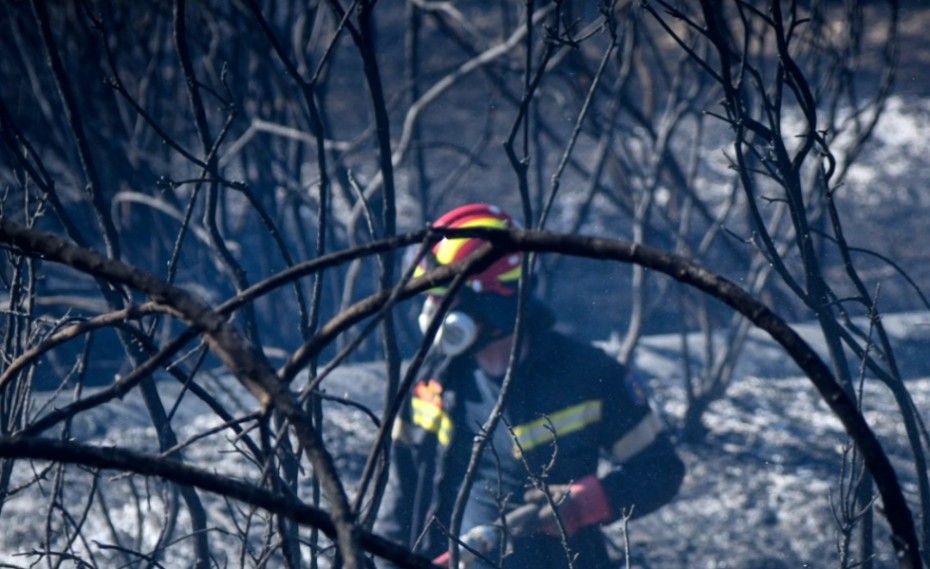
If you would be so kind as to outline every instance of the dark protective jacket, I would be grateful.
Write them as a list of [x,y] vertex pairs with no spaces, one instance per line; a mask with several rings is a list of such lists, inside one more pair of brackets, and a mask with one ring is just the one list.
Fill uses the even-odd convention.
[[[548,485],[569,483],[598,471],[600,458],[608,459],[609,469],[601,462],[600,476],[615,517],[631,513],[633,518],[652,512],[675,497],[684,474],[684,467],[640,385],[628,380],[625,367],[594,346],[579,343],[551,329],[531,335],[529,349],[515,370],[499,430],[486,450],[469,499],[486,503],[519,505],[530,473],[544,475]],[[462,356],[418,382],[394,427],[391,472],[376,531],[433,559],[448,547],[447,533],[454,503],[470,458],[475,435],[488,418],[488,405],[475,405],[489,394],[480,385],[489,385],[470,356]],[[513,542],[511,554],[504,559],[503,567],[566,567],[566,555],[559,539],[539,534]],[[603,535],[598,527],[581,528],[568,540],[572,553],[578,556],[575,567],[595,568],[609,565]],[[495,521],[466,513],[462,529],[463,534],[473,525]],[[517,486],[507,481],[519,478]]]

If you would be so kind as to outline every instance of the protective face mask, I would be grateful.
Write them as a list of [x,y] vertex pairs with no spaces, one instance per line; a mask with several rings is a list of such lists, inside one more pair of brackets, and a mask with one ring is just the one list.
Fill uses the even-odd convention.
[[[461,354],[474,344],[478,336],[478,327],[474,320],[464,312],[458,311],[450,311],[445,317],[433,341],[433,345],[445,355],[450,356],[456,356]],[[438,302],[427,299],[418,318],[418,323],[421,333],[425,333],[438,308]]]

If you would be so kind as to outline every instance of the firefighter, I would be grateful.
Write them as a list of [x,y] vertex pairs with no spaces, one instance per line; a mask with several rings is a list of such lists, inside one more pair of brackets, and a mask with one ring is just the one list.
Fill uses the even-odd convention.
[[[468,466],[476,436],[489,437],[477,462],[462,519],[460,539],[475,552],[462,548],[461,559],[471,568],[498,566],[517,569],[567,567],[569,554],[578,568],[593,569],[612,566],[601,526],[623,517],[634,519],[654,511],[674,499],[686,471],[662,422],[650,406],[645,390],[630,378],[625,367],[599,349],[555,331],[552,311],[538,299],[530,298],[523,313],[525,323],[503,410],[493,434],[479,432],[497,404],[513,347],[522,256],[517,254],[502,258],[467,282],[459,291],[436,336],[433,351],[442,354],[439,364],[425,369],[394,426],[391,471],[376,531],[442,564],[447,564],[451,515]],[[451,210],[432,224],[436,227],[458,228],[473,227],[506,228],[515,222],[506,212],[488,204],[471,204]],[[418,272],[459,261],[482,244],[477,238],[458,238],[439,241],[418,268]],[[436,314],[443,291],[433,289],[425,300],[418,322],[423,330]]]

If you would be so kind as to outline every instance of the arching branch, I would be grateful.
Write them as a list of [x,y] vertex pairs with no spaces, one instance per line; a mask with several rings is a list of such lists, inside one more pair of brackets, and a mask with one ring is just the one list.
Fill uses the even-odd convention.
[[[447,282],[463,271],[480,271],[497,257],[516,251],[560,254],[637,264],[663,273],[678,281],[714,297],[743,315],[779,343],[808,377],[859,449],[883,499],[885,515],[893,533],[892,541],[902,569],[915,569],[921,566],[914,522],[893,468],[880,443],[853,401],[813,349],[780,317],[733,282],[682,257],[643,245],[616,240],[536,231],[469,229],[465,230],[436,230],[437,234],[449,237],[475,236],[487,240],[490,245],[477,251],[481,263],[469,258],[407,283],[396,298],[408,298],[440,282]],[[230,370],[266,405],[274,405],[288,417],[302,443],[313,447],[307,449],[312,463],[323,467],[328,490],[345,500],[345,496],[319,435],[303,420],[303,414],[262,355],[250,351],[239,335],[217,314],[182,290],[172,287],[126,265],[70,244],[52,235],[24,228],[6,220],[0,220],[0,240],[21,248],[25,251],[140,290],[156,300],[175,307],[189,323],[205,331],[211,345]],[[329,323],[309,343],[318,349],[321,334],[330,337],[361,319],[375,314],[391,297],[390,291],[383,291],[354,306],[352,317]],[[336,504],[336,521],[351,526],[347,503]],[[340,546],[350,546],[340,539]],[[340,517],[339,507],[346,508]]]

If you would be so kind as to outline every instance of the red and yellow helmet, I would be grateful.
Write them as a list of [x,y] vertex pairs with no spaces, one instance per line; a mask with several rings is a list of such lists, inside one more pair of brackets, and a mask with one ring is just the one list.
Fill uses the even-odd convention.
[[[509,297],[515,293],[518,281],[522,273],[522,254],[518,252],[502,257],[482,272],[471,276],[465,283],[476,293],[490,293]],[[510,215],[493,205],[477,203],[458,207],[443,215],[431,225],[435,228],[490,228],[505,229],[517,225]],[[485,241],[477,238],[446,238],[438,242],[419,264],[415,272],[415,276],[421,275],[430,269],[451,264],[466,258],[481,246]],[[429,294],[443,294],[443,289],[430,289]]]

